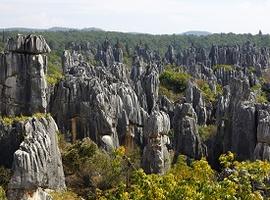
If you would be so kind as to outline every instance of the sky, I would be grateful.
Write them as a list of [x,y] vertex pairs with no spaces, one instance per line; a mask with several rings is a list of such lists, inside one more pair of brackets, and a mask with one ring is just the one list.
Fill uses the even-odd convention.
[[17,27],[39,28],[62,27],[67,27],[78,28],[95,27],[110,31],[135,32],[139,32],[155,34],[165,34],[180,33],[192,30],[208,31],[213,33],[228,32],[257,34],[261,29],[263,33],[270,33],[270,0],[0,0],[0,28]]

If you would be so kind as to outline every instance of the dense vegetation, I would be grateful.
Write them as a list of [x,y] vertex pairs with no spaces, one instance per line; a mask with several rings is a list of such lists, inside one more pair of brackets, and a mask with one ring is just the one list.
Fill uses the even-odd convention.
[[[270,163],[262,161],[249,161],[241,162],[235,161],[235,154],[229,153],[220,157],[220,162],[223,167],[220,172],[214,171],[204,158],[197,161],[187,161],[187,157],[180,155],[177,161],[165,175],[147,174],[136,164],[140,157],[134,157],[134,154],[127,153],[123,147],[117,149],[110,153],[101,150],[89,139],[85,139],[72,144],[67,143],[60,139],[60,146],[62,150],[64,169],[67,176],[66,182],[69,189],[63,192],[54,192],[52,194],[56,200],[63,199],[78,200],[80,195],[86,199],[97,199],[104,200],[108,199],[115,200],[121,200],[134,199],[138,200],[173,199],[208,199],[263,199],[263,196],[269,196],[269,180]],[[215,129],[211,126],[208,130]]]
[[166,66],[164,71],[161,73],[159,78],[160,82],[159,94],[167,96],[170,99],[174,101],[178,100],[182,95],[185,90],[186,90],[188,82],[191,76],[188,74],[184,72],[179,71],[180,68],[181,70],[181,67],[172,66],[168,65],[169,66]]
[[[151,49],[159,51],[163,56],[167,49],[168,45],[173,44],[176,50],[187,48],[193,44],[194,46],[201,47],[210,48],[212,44],[225,45],[243,44],[248,40],[254,43],[258,46],[263,46],[270,47],[270,35],[266,35],[236,34],[231,33],[227,34],[213,34],[206,36],[184,35],[179,35],[175,34],[171,35],[161,35],[139,34],[126,33],[116,32],[94,31],[81,31],[74,30],[70,31],[60,31],[56,32],[46,31],[37,31],[33,33],[41,34],[45,37],[49,44],[52,49],[60,53],[70,43],[74,41],[81,42],[87,41],[91,44],[95,46],[103,42],[106,37],[110,39],[114,45],[118,40],[122,43],[125,48],[125,51],[130,50],[134,50],[135,46],[139,43],[146,44]],[[5,39],[9,37],[18,33],[18,31],[6,31],[4,37]],[[0,37],[2,40],[3,33],[4,32],[0,32]]]

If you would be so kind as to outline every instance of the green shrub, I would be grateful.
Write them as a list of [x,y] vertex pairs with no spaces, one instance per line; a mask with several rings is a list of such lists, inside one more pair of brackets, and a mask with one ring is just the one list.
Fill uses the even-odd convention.
[[206,200],[227,199],[250,199],[259,200],[263,199],[262,193],[265,199],[268,199],[269,189],[269,180],[270,163],[265,161],[248,161],[238,162],[234,160],[234,155],[229,152],[229,153],[220,157],[221,165],[228,171],[232,172],[226,175],[220,174],[217,179],[217,173],[210,166],[204,158],[198,161],[194,161],[188,165],[186,156],[180,155],[176,163],[169,172],[164,175],[151,174],[147,175],[141,169],[133,172],[131,186],[128,187],[122,182],[112,189],[104,191],[97,190],[97,199],[104,200],[104,199],[119,200],[133,199],[140,200],[153,200],[157,199],[162,200],[167,200],[186,199],[193,200],[202,199]]
[[43,117],[47,118],[51,115],[48,113],[36,113],[31,116],[26,116],[22,115],[18,116],[2,116],[0,117],[0,121],[5,125],[10,125],[16,122],[24,122],[28,120],[32,117],[35,117],[39,119]]
[[3,200],[7,200],[6,194],[4,189],[0,186],[0,199]]
[[198,128],[198,132],[203,141],[205,141],[211,138],[216,135],[217,131],[217,126],[215,125],[208,125],[206,126],[199,126]]
[[256,95],[256,103],[267,103],[268,101],[266,92],[262,90],[262,88],[261,84],[258,84],[254,85],[252,88],[251,86],[251,91],[255,93],[254,94]]
[[230,71],[234,70],[234,66],[230,65],[220,64],[216,65],[214,65],[213,68],[214,72],[215,71],[219,69],[224,69],[226,71]]
[[180,93],[184,92],[187,86],[188,82],[189,78],[190,80],[190,75],[186,73],[182,72],[176,72],[171,69],[167,69],[169,70],[166,70],[161,74],[159,78],[160,82],[161,85],[169,90],[171,90],[176,93]]
[[121,147],[117,148],[112,153],[108,153],[98,148],[97,145],[88,138],[86,138],[81,141],[78,141],[73,144],[65,145],[61,144],[60,148],[61,147],[65,146],[65,150],[62,149],[62,157],[67,186],[79,195],[85,198],[90,199],[95,199],[96,194],[95,193],[97,188],[104,190],[112,188],[120,182],[127,181],[130,171],[130,163],[132,163],[132,167],[137,166],[141,163],[137,161],[140,160],[140,152],[129,152],[126,154],[125,148]]
[[11,170],[7,168],[3,167],[5,166],[0,166],[0,185],[4,187],[5,189],[8,184],[11,177]]
[[159,90],[159,95],[163,95],[165,96],[173,102],[174,102],[180,99],[183,95],[178,93],[173,92],[172,90],[168,89],[162,85],[160,85]]
[[[199,88],[202,92],[203,96],[207,102],[212,102],[216,101],[216,99],[218,95],[217,91],[216,93],[211,90],[209,84],[208,85],[207,81],[201,79],[197,79],[199,80],[196,80],[196,82]],[[220,88],[219,89],[220,91]]]
[[54,85],[58,83],[63,77],[61,65],[61,57],[54,51],[53,51],[49,54],[48,55],[48,69],[46,77],[47,83],[50,85]]
[[71,191],[67,190],[65,191],[55,191],[50,193],[50,194],[53,199],[54,200],[81,200],[81,199],[78,195]]

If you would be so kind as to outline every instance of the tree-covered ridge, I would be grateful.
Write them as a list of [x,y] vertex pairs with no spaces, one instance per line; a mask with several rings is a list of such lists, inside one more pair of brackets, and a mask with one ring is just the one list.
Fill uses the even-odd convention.
[[[240,34],[229,33],[227,34],[222,33],[218,34],[213,34],[205,36],[185,35],[179,35],[175,34],[169,35],[162,35],[140,34],[124,33],[120,32],[98,31],[80,31],[75,30],[71,31],[63,31],[49,32],[51,31],[31,32],[32,33],[39,34],[43,35],[46,39],[50,47],[54,50],[60,52],[67,47],[69,43],[76,41],[77,42],[89,42],[93,45],[97,45],[102,43],[106,37],[113,43],[120,41],[124,46],[134,50],[137,44],[141,43],[146,44],[150,49],[158,51],[162,55],[164,55],[169,45],[173,45],[176,50],[185,49],[193,45],[197,47],[201,47],[209,49],[213,44],[220,45],[229,45],[229,46],[237,44],[241,45],[248,41],[249,41],[255,44],[259,47],[270,47],[270,35],[262,35]],[[4,34],[4,38],[6,39],[19,33],[18,31],[5,31]],[[0,38],[3,39],[3,32],[0,33]]]

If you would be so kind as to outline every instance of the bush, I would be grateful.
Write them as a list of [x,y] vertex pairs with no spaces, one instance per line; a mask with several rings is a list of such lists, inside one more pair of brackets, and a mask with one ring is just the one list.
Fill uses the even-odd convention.
[[50,194],[53,200],[81,200],[81,199],[78,195],[71,191],[53,191],[55,192],[51,192]]
[[196,80],[196,82],[199,88],[202,92],[203,96],[204,97],[206,101],[211,103],[215,101],[216,101],[218,94],[218,93],[222,91],[222,86],[220,89],[220,86],[217,86],[217,90],[215,94],[210,88],[209,83],[208,85],[207,81],[201,79],[197,79],[199,80]]
[[48,113],[36,113],[31,116],[19,115],[21,116],[6,116],[0,117],[0,121],[5,125],[10,125],[16,122],[24,122],[28,120],[32,117],[35,117],[39,119],[43,117],[47,118],[48,117],[51,115]]
[[262,90],[262,88],[261,84],[258,84],[254,85],[251,89],[252,93],[253,91],[256,96],[256,103],[267,103],[268,101],[266,92]]
[[54,51],[52,51],[48,56],[48,69],[46,79],[49,85],[54,85],[58,83],[63,77],[61,66],[61,57]]
[[5,195],[5,191],[0,185],[0,199],[3,200],[7,200],[6,193]]
[[181,94],[176,93],[171,90],[170,90],[165,87],[161,85],[160,84],[159,91],[159,95],[163,95],[167,97],[167,98],[173,102],[174,102],[180,99],[183,95]]
[[215,125],[208,125],[206,126],[199,126],[198,131],[199,134],[203,141],[205,141],[211,138],[216,135],[217,131],[217,126]]
[[175,72],[175,71],[171,69],[167,69],[169,70],[166,70],[161,74],[159,78],[161,86],[162,86],[168,89],[169,90],[171,90],[176,93],[181,93],[185,91],[187,87],[188,81],[190,79],[190,75],[186,73],[182,72]]
[[[141,169],[134,172],[132,178],[132,183],[130,187],[126,187],[124,183],[119,183],[117,187],[106,191],[97,191],[97,199],[115,199],[124,200],[128,199],[145,200],[152,200],[156,199],[163,200],[188,199],[192,200],[201,199],[209,200],[224,199],[252,199],[256,200],[263,199],[262,193],[267,194],[269,191],[269,182],[267,181],[269,177],[270,166],[269,162],[263,161],[256,161],[252,162],[248,161],[244,162],[238,162],[234,160],[234,155],[229,152],[229,153],[220,157],[220,161],[226,171],[231,173],[224,174],[222,171],[217,177],[217,174],[209,165],[205,159],[194,161],[189,165],[187,165],[187,157],[180,155],[176,163],[169,172],[164,175],[151,174],[147,175]],[[263,197],[268,198],[268,196]]]
[[73,144],[66,145],[60,144],[66,148],[62,152],[62,157],[64,169],[66,176],[66,182],[68,187],[73,191],[87,199],[95,199],[96,189],[106,190],[114,187],[120,183],[124,181],[128,181],[129,172],[130,168],[130,163],[134,163],[134,166],[140,165],[135,163],[139,158],[138,157],[138,153],[132,154],[130,151],[126,157],[125,152],[125,148],[120,147],[111,153],[110,154],[98,148],[97,145],[88,138],[84,139]]
[[234,66],[230,65],[220,64],[213,66],[213,70],[215,71],[219,69],[224,69],[226,71],[230,71],[234,70]]

